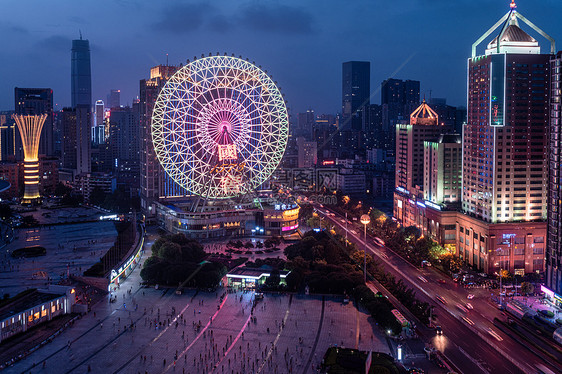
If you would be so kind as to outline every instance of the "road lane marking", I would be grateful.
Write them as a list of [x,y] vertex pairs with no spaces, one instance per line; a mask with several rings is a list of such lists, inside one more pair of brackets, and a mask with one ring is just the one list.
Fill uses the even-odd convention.
[[488,374],[490,374],[490,370],[489,372],[485,367],[483,367],[481,363],[470,355],[459,346],[457,346],[457,347],[462,354],[463,354],[471,361],[477,366],[484,372]]

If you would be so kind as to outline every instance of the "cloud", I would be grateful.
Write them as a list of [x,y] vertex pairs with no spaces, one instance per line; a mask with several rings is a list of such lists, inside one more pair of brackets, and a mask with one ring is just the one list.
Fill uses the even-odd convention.
[[222,13],[229,8],[217,8],[207,3],[185,4],[177,3],[168,5],[160,14],[160,18],[152,26],[153,31],[180,34],[187,34],[203,29],[223,34],[235,28],[240,28],[262,32],[284,34],[308,34],[313,32],[313,18],[311,14],[302,8],[292,6],[273,4],[249,4],[230,10],[229,14]]
[[259,31],[275,33],[302,34],[308,34],[313,32],[313,18],[311,14],[301,8],[291,6],[274,4],[266,5],[262,5],[253,4],[242,8],[242,12],[239,21],[241,25],[255,31]]
[[234,25],[231,20],[222,14],[217,14],[210,17],[207,22],[206,27],[213,31],[223,34],[232,29]]
[[216,15],[217,13],[216,9],[211,5],[204,3],[198,3],[196,4],[174,4],[163,10],[160,20],[156,22],[152,25],[153,30],[171,33],[185,34],[190,33],[199,29],[210,15]]
[[20,36],[24,34],[29,34],[29,30],[19,25],[10,24],[8,23],[4,23],[4,24],[0,26],[0,30],[4,33],[9,33],[20,34],[17,36]]
[[67,37],[59,35],[53,35],[48,37],[41,40],[37,43],[38,47],[45,49],[52,52],[62,52],[69,53],[72,45],[71,39]]

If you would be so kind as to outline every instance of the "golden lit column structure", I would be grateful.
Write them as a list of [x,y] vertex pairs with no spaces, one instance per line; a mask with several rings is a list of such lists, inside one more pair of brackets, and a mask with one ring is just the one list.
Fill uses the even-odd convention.
[[21,138],[24,151],[24,184],[25,188],[22,203],[30,203],[40,198],[39,189],[39,169],[38,150],[42,127],[47,117],[47,113],[40,115],[11,115],[17,125]]

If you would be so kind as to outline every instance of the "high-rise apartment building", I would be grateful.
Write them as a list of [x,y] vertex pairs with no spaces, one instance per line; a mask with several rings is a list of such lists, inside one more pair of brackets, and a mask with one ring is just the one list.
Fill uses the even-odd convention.
[[308,141],[303,137],[296,137],[296,143],[298,158],[298,168],[310,168],[314,167],[317,163],[317,143],[314,141]]
[[94,124],[92,128],[92,135],[91,133],[92,143],[95,145],[103,144],[105,141],[105,122],[104,124],[105,116],[105,111],[104,102],[101,100],[97,100],[95,104],[94,115]]
[[[147,219],[153,219],[156,212],[154,202],[159,201],[160,195],[169,192],[172,196],[175,192],[178,196],[182,191],[177,188],[169,187],[175,185],[172,180],[167,181],[165,174],[158,161],[155,154],[152,142],[151,127],[151,121],[153,108],[159,93],[166,82],[179,68],[175,66],[163,65],[159,65],[150,69],[150,79],[140,80],[140,100],[139,104],[141,140],[140,151],[141,149],[141,175],[140,186],[141,208]],[[169,189],[178,189],[175,191],[166,191],[167,187]]]
[[370,104],[370,62],[366,61],[350,61],[342,64],[342,108],[343,126],[342,130],[347,130],[362,131],[362,108]]
[[90,108],[92,104],[91,91],[91,74],[89,40],[83,40],[81,36],[80,39],[72,41],[71,58],[71,105],[73,109],[78,105],[86,105]]
[[562,121],[562,96],[561,92],[562,84],[562,52],[558,52],[552,59],[550,63],[551,74],[550,93],[550,105],[549,152],[548,205],[547,248],[546,251],[546,287],[559,295],[562,295]]
[[[14,92],[15,104],[14,106],[15,114],[20,115],[36,115],[47,114],[44,124],[42,128],[39,146],[39,155],[46,156],[52,156],[54,151],[53,146],[53,91],[49,88],[23,88],[15,87]],[[16,133],[16,143],[21,146],[21,137]],[[19,155],[22,160],[24,155]]]
[[97,126],[103,126],[104,121],[104,117],[105,107],[104,102],[101,100],[97,100],[95,104],[95,108],[94,115],[95,116],[94,121],[94,125]]
[[437,139],[446,129],[444,126],[440,125],[438,115],[424,101],[410,116],[410,124],[398,124],[396,127],[396,187],[400,187],[412,194],[416,195],[422,190],[424,183],[424,141]]
[[462,155],[461,136],[457,134],[445,134],[434,140],[429,140],[424,142],[424,170],[423,175],[424,179],[423,188],[424,199],[432,202],[436,204],[453,204],[459,202],[461,198],[462,172]]
[[91,149],[90,132],[91,114],[90,107],[86,105],[79,105],[75,108],[64,108],[61,113],[62,141],[62,168],[68,175],[70,180],[75,176],[82,173],[90,173],[91,169]]

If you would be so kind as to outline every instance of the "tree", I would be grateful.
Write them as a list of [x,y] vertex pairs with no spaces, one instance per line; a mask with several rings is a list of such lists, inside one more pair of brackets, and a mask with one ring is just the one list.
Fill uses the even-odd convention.
[[1,204],[0,205],[0,218],[3,220],[5,220],[11,217],[13,213],[11,207],[7,204],[3,203]]
[[56,187],[55,190],[55,195],[60,197],[71,194],[72,188],[66,185],[61,182],[59,182]]
[[170,241],[168,241],[162,245],[159,251],[159,257],[166,261],[172,262],[172,263],[176,262],[181,261],[182,257],[182,249],[180,245]]
[[89,200],[90,204],[97,206],[101,206],[105,200],[107,195],[100,186],[96,186],[92,191],[90,194],[90,198]]
[[502,269],[500,272],[501,279],[502,278],[507,279],[511,277],[511,273],[507,270],[506,269]]
[[521,285],[521,292],[523,295],[527,295],[533,293],[534,291],[534,285],[528,282],[522,282]]
[[38,223],[37,219],[34,218],[33,215],[22,216],[22,226],[25,227],[32,227],[37,225]]
[[269,287],[277,287],[279,284],[281,279],[280,277],[280,273],[278,269],[273,269],[270,274],[270,275],[266,280],[266,285]]
[[307,226],[311,228],[320,228],[321,223],[321,219],[316,215],[317,216],[313,216],[306,221]]

